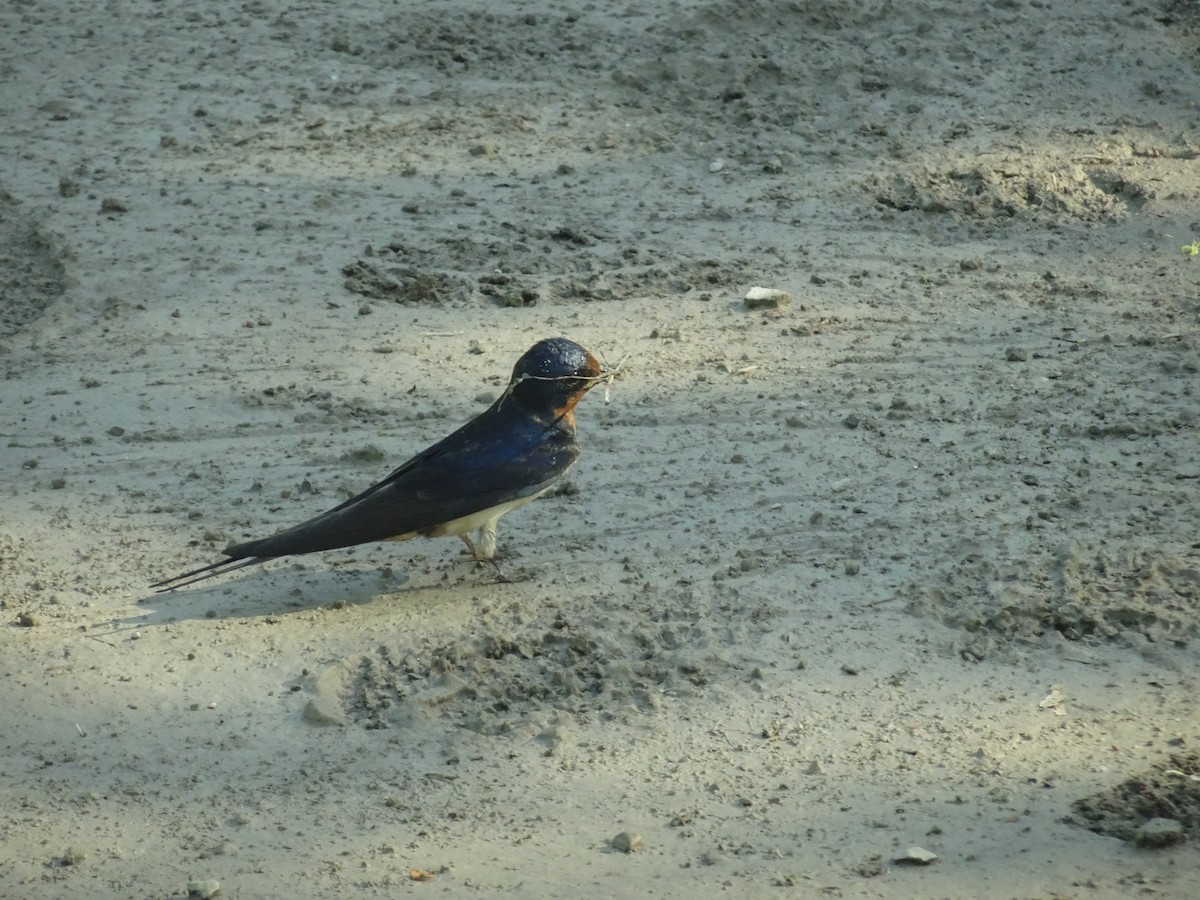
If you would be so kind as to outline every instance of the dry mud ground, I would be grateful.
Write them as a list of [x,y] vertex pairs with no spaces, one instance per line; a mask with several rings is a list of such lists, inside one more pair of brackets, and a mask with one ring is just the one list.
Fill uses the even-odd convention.
[[[0,412],[0,747],[0,896],[49,897],[230,897],[1067,897],[1200,896],[1200,732],[1196,705],[1200,576],[1200,262],[1181,250],[1200,235],[1200,16],[1196,2],[1043,2],[305,3],[29,2],[0,9],[3,292]],[[507,517],[500,539],[516,584],[470,568],[455,540],[372,546],[272,564],[173,594],[150,594],[147,582],[216,558],[227,541],[269,533],[333,505],[484,408],[524,348],[559,333],[626,365],[607,406],[597,390],[578,409],[585,455],[563,490]],[[790,291],[790,307],[748,311],[740,298],[754,284]],[[1171,819],[1159,850],[1139,845],[1140,828],[1154,817]],[[900,863],[914,846],[937,856],[928,866]]]

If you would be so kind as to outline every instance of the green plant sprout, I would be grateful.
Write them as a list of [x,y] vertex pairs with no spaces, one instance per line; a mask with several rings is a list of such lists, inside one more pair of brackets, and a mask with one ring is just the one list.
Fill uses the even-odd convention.
[[1200,255],[1200,240],[1194,240],[1189,244],[1181,247],[1181,252],[1186,255],[1192,257]]

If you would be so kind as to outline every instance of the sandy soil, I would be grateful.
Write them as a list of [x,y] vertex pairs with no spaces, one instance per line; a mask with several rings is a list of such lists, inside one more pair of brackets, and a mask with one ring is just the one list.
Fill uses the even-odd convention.
[[[548,0],[523,4],[118,1],[7,4],[0,10],[2,311],[0,449],[1,896],[24,897],[242,897],[1056,897],[1200,896],[1200,633],[1200,262],[1180,249],[1200,236],[1200,10],[1194,2],[682,2],[617,5]],[[626,366],[606,406],[597,390],[577,410],[585,453],[563,490],[507,517],[500,542],[516,584],[471,567],[454,540],[378,545],[278,562],[173,594],[151,594],[149,581],[213,560],[228,541],[267,534],[332,506],[484,408],[535,339],[561,333]],[[749,310],[741,299],[755,284],[791,293],[783,309]]]

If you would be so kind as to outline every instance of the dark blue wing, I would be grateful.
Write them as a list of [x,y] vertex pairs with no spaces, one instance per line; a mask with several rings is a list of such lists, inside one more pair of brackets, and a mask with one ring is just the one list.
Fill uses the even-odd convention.
[[329,511],[271,537],[230,547],[226,552],[231,558],[268,557],[314,552],[431,531],[441,524],[540,492],[565,473],[580,454],[572,427],[561,420],[541,421],[520,412],[515,406],[498,403],[462,428],[403,464],[384,480]]

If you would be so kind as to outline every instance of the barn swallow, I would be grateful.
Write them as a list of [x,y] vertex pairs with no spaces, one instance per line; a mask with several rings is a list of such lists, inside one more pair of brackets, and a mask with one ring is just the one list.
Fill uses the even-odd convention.
[[[172,590],[233,570],[283,556],[303,554],[378,541],[456,535],[465,542],[476,560],[494,563],[497,523],[500,517],[543,494],[572,467],[581,453],[572,410],[589,389],[610,377],[607,370],[584,347],[564,338],[541,340],[519,358],[505,391],[488,409],[445,438],[408,460],[383,480],[331,510],[274,535],[229,546],[223,552],[228,558],[152,584],[159,592]],[[468,536],[477,531],[477,544]]]

